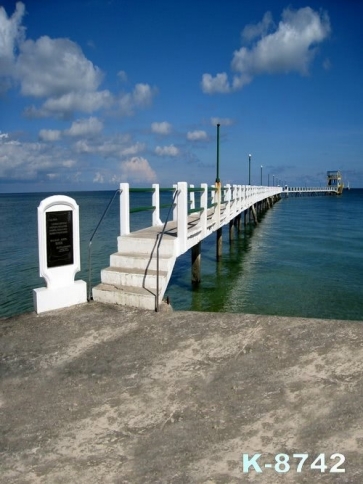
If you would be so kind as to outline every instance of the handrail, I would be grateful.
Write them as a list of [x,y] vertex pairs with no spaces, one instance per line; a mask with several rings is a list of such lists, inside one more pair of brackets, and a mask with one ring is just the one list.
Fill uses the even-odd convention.
[[176,198],[179,193],[179,190],[175,190],[175,191],[172,202],[169,207],[168,213],[167,214],[166,219],[161,232],[157,234],[157,261],[156,267],[157,271],[156,280],[156,293],[155,308],[155,312],[158,312],[159,308],[159,250],[161,242],[165,232],[166,227],[170,214],[172,208],[174,207]]
[[120,189],[117,189],[109,202],[94,231],[93,232],[89,242],[88,253],[88,294],[87,299],[88,303],[92,298],[91,297],[91,247],[93,239],[100,225],[108,211],[117,193],[120,193]]

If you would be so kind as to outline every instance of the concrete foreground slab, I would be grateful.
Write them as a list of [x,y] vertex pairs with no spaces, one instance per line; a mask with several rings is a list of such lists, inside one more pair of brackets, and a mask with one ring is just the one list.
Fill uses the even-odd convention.
[[[363,323],[357,322],[276,317],[238,314],[178,312],[148,312],[92,303],[39,315],[32,313],[0,321],[1,386],[0,405],[0,483],[13,483],[88,483],[142,484],[155,483],[181,484],[288,483],[344,483],[361,484],[363,480]],[[244,474],[242,463],[242,453],[262,454],[256,462],[262,471],[257,473],[252,464]],[[287,468],[282,464],[275,469],[275,455],[281,453],[289,455],[290,471],[283,473],[276,472]],[[327,468],[323,472],[309,467],[319,454],[324,454]],[[329,472],[338,461],[329,457],[335,453],[343,454],[346,460],[339,468],[346,472]],[[292,454],[308,454],[301,471],[297,472],[298,459]]]

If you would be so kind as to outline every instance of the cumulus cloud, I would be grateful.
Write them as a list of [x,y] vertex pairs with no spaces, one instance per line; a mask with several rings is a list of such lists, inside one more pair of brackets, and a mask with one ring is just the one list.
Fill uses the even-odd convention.
[[61,139],[62,135],[62,131],[60,130],[53,130],[41,129],[39,133],[39,139],[43,141],[57,141]]
[[126,156],[135,155],[145,150],[145,144],[140,142],[136,142],[136,143],[121,150],[120,152],[121,156]]
[[35,41],[31,40],[27,40],[21,44],[20,51],[17,62],[17,69],[21,84],[21,90],[24,95],[36,97],[53,97],[58,98],[70,92],[91,92],[96,91],[102,80],[103,76],[99,68],[93,65],[84,55],[80,47],[75,43],[68,39],[52,39],[47,36],[44,36]]
[[215,126],[218,124],[220,124],[222,126],[229,126],[234,124],[234,122],[232,119],[228,118],[224,118],[212,117],[210,121],[211,121],[211,125]]
[[17,140],[10,140],[0,139],[0,178],[5,178],[9,180],[32,180],[45,178],[48,173],[62,173],[67,171],[67,164],[63,165],[66,159],[62,150],[57,147],[49,151],[49,144],[38,142],[32,142],[22,143]]
[[160,147],[162,146],[157,146],[155,150],[155,153],[160,156],[171,156],[175,157],[175,156],[179,155],[180,151],[179,149],[172,144],[170,144],[172,145]]
[[125,71],[122,70],[118,72],[117,75],[121,82],[126,82],[127,80],[127,75]]
[[157,90],[149,85],[147,84],[139,83],[135,85],[135,86],[132,92],[128,93],[124,93],[119,96],[117,102],[119,109],[121,114],[126,115],[132,115],[135,108],[144,108],[150,105],[153,99],[156,94]]
[[95,176],[93,180],[94,183],[104,183],[104,176],[99,172],[98,171],[95,175]]
[[23,3],[17,1],[15,11],[11,17],[8,16],[4,8],[0,5],[0,92],[4,92],[11,87],[11,80],[15,73],[15,52],[17,47],[24,37],[25,31],[21,24],[25,11],[25,7]]
[[[250,25],[245,28],[242,33],[242,39],[246,42],[255,41],[250,47],[244,46],[234,52],[230,68],[236,73],[230,81],[226,72],[220,73],[214,77],[210,74],[203,74],[201,85],[203,92],[209,94],[234,92],[252,81],[257,75],[296,72],[302,75],[308,74],[309,67],[316,54],[316,45],[326,39],[330,32],[330,22],[327,13],[314,11],[309,6],[296,11],[288,8],[283,11],[282,19],[276,28],[269,13],[265,14],[263,21],[254,26]],[[274,28],[274,32],[269,32]]]
[[245,27],[242,32],[242,40],[245,42],[250,42],[256,38],[266,36],[271,29],[275,26],[272,16],[271,12],[266,12],[263,17],[262,21],[256,24],[250,24]]
[[[23,2],[17,2],[15,11],[12,16],[8,17],[3,7],[0,7],[0,92],[4,92],[13,85],[18,85],[23,96],[34,98],[38,104],[29,106],[24,113],[29,117],[45,117],[52,116],[60,118],[69,118],[76,112],[92,113],[101,109],[116,108],[119,115],[133,115],[135,109],[143,108],[150,105],[156,93],[156,89],[145,83],[137,83],[130,93],[113,94],[108,90],[100,90],[104,75],[101,70],[86,57],[78,44],[67,38],[51,38],[45,35],[35,40],[25,38],[25,29],[21,24],[25,10]],[[119,71],[117,76],[123,81],[127,81],[125,71]]]
[[219,73],[214,77],[210,74],[207,73],[202,75],[202,89],[204,93],[212,94],[216,92],[223,93],[230,93],[231,89],[229,82],[228,77],[226,73]]
[[136,182],[152,182],[156,181],[156,174],[146,159],[142,157],[132,157],[132,158],[122,163],[121,168],[123,179]]
[[98,134],[102,131],[103,127],[103,123],[95,117],[91,117],[87,119],[79,119],[73,122],[70,128],[65,130],[52,130],[44,129],[40,130],[39,135],[39,139],[43,141],[57,141],[61,139],[64,135],[72,137],[85,137]]
[[189,131],[187,134],[187,139],[191,141],[196,141],[207,140],[208,138],[207,134],[205,131],[201,130],[196,130],[194,131]]
[[103,125],[101,121],[94,117],[91,117],[87,119],[80,119],[72,123],[71,127],[64,133],[71,136],[85,136],[94,135],[99,133],[103,130]]
[[99,155],[106,159],[118,159],[141,153],[145,150],[145,144],[140,142],[132,143],[129,135],[118,135],[105,138],[99,138],[95,140],[91,139],[81,139],[76,142],[74,146],[75,151],[80,154],[85,153]]
[[153,122],[151,125],[151,130],[153,133],[167,135],[165,134],[170,134],[172,127],[170,123],[163,121],[165,122]]

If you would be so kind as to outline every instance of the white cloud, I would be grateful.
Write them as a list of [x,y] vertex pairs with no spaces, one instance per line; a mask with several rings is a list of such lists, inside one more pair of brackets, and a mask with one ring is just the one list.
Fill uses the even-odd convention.
[[104,91],[90,92],[89,93],[71,92],[62,96],[59,98],[51,98],[47,99],[40,109],[32,106],[26,110],[25,114],[29,117],[46,117],[54,115],[55,116],[65,118],[70,117],[74,111],[78,111],[91,113],[102,108],[106,108],[111,106],[113,102],[113,95],[107,90]]
[[118,72],[117,75],[119,78],[121,82],[126,82],[127,80],[127,75],[125,71],[122,70]]
[[17,2],[15,11],[11,17],[8,16],[4,8],[0,5],[0,92],[3,92],[10,88],[11,84],[11,79],[15,74],[14,70],[15,52],[17,45],[23,40],[25,29],[20,25],[25,12],[25,5],[21,2]]
[[271,28],[275,26],[272,16],[271,12],[266,12],[261,22],[257,23],[256,25],[252,24],[247,25],[243,30],[241,35],[244,42],[249,42],[255,39],[255,38],[264,36],[268,33]]
[[49,169],[53,171],[55,167],[60,168],[62,157],[62,153],[58,150],[49,151],[48,144],[36,142],[30,143],[21,143],[16,140],[6,141],[0,140],[1,144],[0,157],[0,178],[6,178],[12,180],[32,180],[41,174],[49,173]]
[[218,124],[219,124],[222,126],[229,126],[234,124],[234,123],[233,119],[229,118],[224,118],[212,117],[211,119],[211,123],[214,127],[215,126]]
[[69,168],[70,168],[76,165],[76,161],[72,159],[67,159],[69,160],[66,160],[62,162],[62,166]]
[[67,135],[73,137],[85,136],[94,135],[99,133],[103,130],[103,125],[101,121],[94,117],[91,117],[87,119],[80,119],[73,122],[70,128],[62,131],[60,130],[50,130],[44,129],[40,130],[39,135],[39,139],[43,141],[56,141],[61,139],[63,135]]
[[[157,90],[145,83],[139,83],[135,85],[132,91],[128,93],[114,94],[107,90],[100,90],[103,74],[100,69],[87,59],[79,45],[68,38],[59,38],[53,39],[48,36],[43,36],[35,40],[25,38],[25,29],[21,24],[25,10],[24,4],[18,1],[15,12],[9,19],[3,7],[0,7],[0,93],[5,91],[15,84],[19,85],[22,96],[32,97],[43,104],[30,106],[25,109],[25,114],[29,117],[43,117],[54,116],[60,118],[69,118],[76,112],[92,113],[101,109],[118,108],[118,115],[134,115],[134,110],[150,106]],[[125,71],[119,71],[118,76],[121,81],[126,81],[127,77]]]
[[180,152],[179,149],[172,144],[173,145],[166,146],[160,147],[162,146],[157,146],[155,150],[155,153],[160,156],[171,156],[175,157],[175,156],[179,155]]
[[135,155],[145,150],[145,144],[140,142],[136,142],[135,144],[130,146],[126,148],[121,150],[120,153],[122,156],[126,156]]
[[2,133],[0,130],[0,139],[7,139],[8,137],[8,133]]
[[142,157],[132,157],[131,159],[126,161],[122,163],[121,167],[122,173],[123,178],[135,182],[152,182],[156,181],[156,174],[146,159]]
[[140,142],[132,143],[129,135],[120,135],[112,137],[97,139],[98,140],[88,139],[82,139],[77,141],[74,146],[75,151],[80,154],[85,153],[99,155],[106,159],[118,159],[132,155],[135,155],[145,150],[145,144]]
[[231,88],[229,83],[227,74],[225,73],[219,73],[214,77],[210,74],[203,74],[201,86],[204,93],[212,94],[217,92],[222,93],[227,93],[231,92]]
[[95,176],[93,180],[94,183],[104,183],[104,176],[99,172],[98,171],[95,175]]
[[64,131],[66,135],[73,136],[83,136],[94,135],[99,133],[103,130],[103,125],[101,121],[94,117],[91,117],[87,119],[79,119],[72,123],[70,129]]
[[149,85],[140,83],[136,84],[132,92],[128,93],[121,94],[118,99],[118,104],[121,114],[126,115],[132,115],[135,108],[144,108],[150,105],[157,91]]
[[43,141],[57,141],[61,139],[62,133],[60,130],[53,130],[42,129],[39,133],[39,139]]
[[203,92],[210,94],[217,93],[228,93],[240,89],[258,75],[297,72],[303,75],[307,74],[311,63],[316,53],[316,45],[328,37],[330,30],[330,22],[327,14],[323,12],[316,12],[309,7],[305,7],[296,11],[288,8],[283,11],[282,18],[274,32],[268,33],[273,25],[272,18],[269,13],[265,15],[262,21],[255,26],[248,25],[241,34],[244,40],[259,38],[251,47],[243,46],[234,52],[231,64],[231,69],[237,73],[230,82],[226,73],[219,73],[214,77],[208,73],[203,75],[201,85]]
[[93,65],[84,55],[80,47],[75,43],[68,39],[52,39],[47,36],[44,36],[35,41],[31,40],[27,40],[20,45],[20,53],[17,62],[17,71],[20,79],[22,94],[35,97],[53,97],[58,98],[70,92],[92,92],[96,91],[102,80],[103,76],[99,68]]
[[163,122],[153,122],[151,125],[151,130],[152,132],[157,134],[161,134],[165,135],[170,133],[172,128],[171,124],[165,121]]
[[205,131],[201,130],[196,130],[187,133],[187,139],[193,141],[207,140],[208,138],[207,134]]

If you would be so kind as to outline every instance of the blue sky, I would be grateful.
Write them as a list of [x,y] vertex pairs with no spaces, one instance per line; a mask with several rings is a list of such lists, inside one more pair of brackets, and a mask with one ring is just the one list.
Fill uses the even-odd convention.
[[261,164],[264,185],[269,176],[292,185],[325,185],[327,170],[341,169],[345,181],[354,187],[363,187],[363,31],[361,27],[363,3],[355,0],[329,0],[305,2],[214,0],[173,1],[155,0],[26,0],[19,2],[0,0],[0,192],[95,190],[116,189],[119,183],[128,181],[133,186],[149,186],[155,182],[167,187],[179,181],[213,183],[216,176],[216,124],[220,123],[220,177],[223,183],[248,183],[248,154],[252,154],[251,183],[260,184]]

